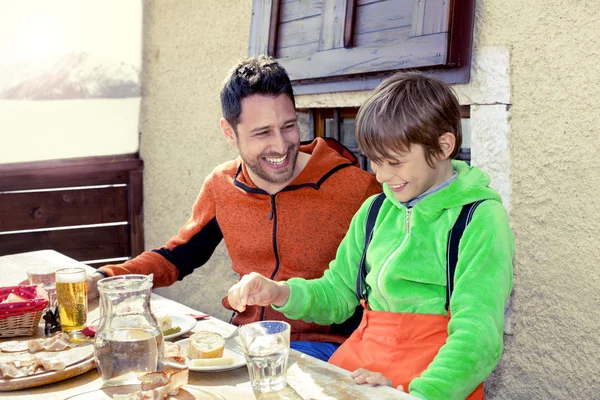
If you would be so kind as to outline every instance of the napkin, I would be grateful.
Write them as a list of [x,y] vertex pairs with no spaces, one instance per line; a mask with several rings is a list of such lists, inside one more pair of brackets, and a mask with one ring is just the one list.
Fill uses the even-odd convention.
[[197,313],[193,313],[185,314],[197,320],[200,320],[208,318],[209,316],[208,314],[200,312]]

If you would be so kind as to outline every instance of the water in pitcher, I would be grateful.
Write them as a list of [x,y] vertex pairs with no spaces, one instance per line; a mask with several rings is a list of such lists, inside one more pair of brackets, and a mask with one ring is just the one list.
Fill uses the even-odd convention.
[[109,386],[139,383],[138,377],[146,373],[161,370],[162,366],[162,357],[161,353],[163,338],[162,334],[156,330],[133,329],[100,332],[95,341],[95,351],[98,367],[105,385]]
[[103,279],[98,282],[98,288],[101,300],[101,318],[96,335],[94,346],[94,354],[99,371],[106,386],[111,386],[132,383],[139,384],[138,377],[149,372],[161,371],[162,367],[164,354],[164,339],[157,322],[150,309],[150,299],[153,275],[123,275]]

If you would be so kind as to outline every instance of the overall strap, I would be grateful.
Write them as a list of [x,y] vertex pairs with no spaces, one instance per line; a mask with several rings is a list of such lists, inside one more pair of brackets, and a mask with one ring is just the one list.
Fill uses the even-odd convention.
[[366,262],[365,264],[367,250],[373,234],[373,230],[377,217],[378,213],[385,198],[385,193],[380,193],[373,201],[370,206],[367,215],[365,231],[365,238],[364,247],[361,258],[356,283],[356,294],[359,299],[366,300],[367,295],[366,280]]
[[458,259],[459,242],[467,225],[468,225],[477,206],[483,202],[483,199],[463,206],[459,216],[449,233],[447,245],[447,276],[446,299],[445,309],[448,310],[450,301],[454,286],[454,279],[455,271]]

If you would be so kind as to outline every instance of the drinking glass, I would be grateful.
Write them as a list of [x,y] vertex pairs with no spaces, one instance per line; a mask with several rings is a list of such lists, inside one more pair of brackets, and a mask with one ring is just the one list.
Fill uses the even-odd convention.
[[47,309],[54,310],[56,306],[56,292],[55,275],[56,267],[48,266],[38,267],[32,268],[27,271],[28,280],[30,285],[35,285],[43,288],[47,292],[48,296],[48,304]]
[[253,391],[263,393],[281,390],[286,386],[286,375],[288,358],[290,346],[290,324],[280,321],[261,321],[245,325],[240,328],[240,336],[242,347],[245,356]]
[[87,291],[86,272],[84,268],[77,267],[75,268],[64,268],[56,270],[55,276],[56,280],[56,289],[59,312],[62,330],[69,334],[71,338],[83,336],[82,331],[86,326],[87,318]]

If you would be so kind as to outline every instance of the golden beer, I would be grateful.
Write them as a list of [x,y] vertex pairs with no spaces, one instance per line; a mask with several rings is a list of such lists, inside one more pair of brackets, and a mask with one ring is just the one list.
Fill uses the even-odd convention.
[[86,327],[87,317],[87,286],[85,269],[81,268],[68,268],[64,269],[60,269],[56,271],[56,289],[59,311],[61,325],[63,331],[78,331],[82,330]]

